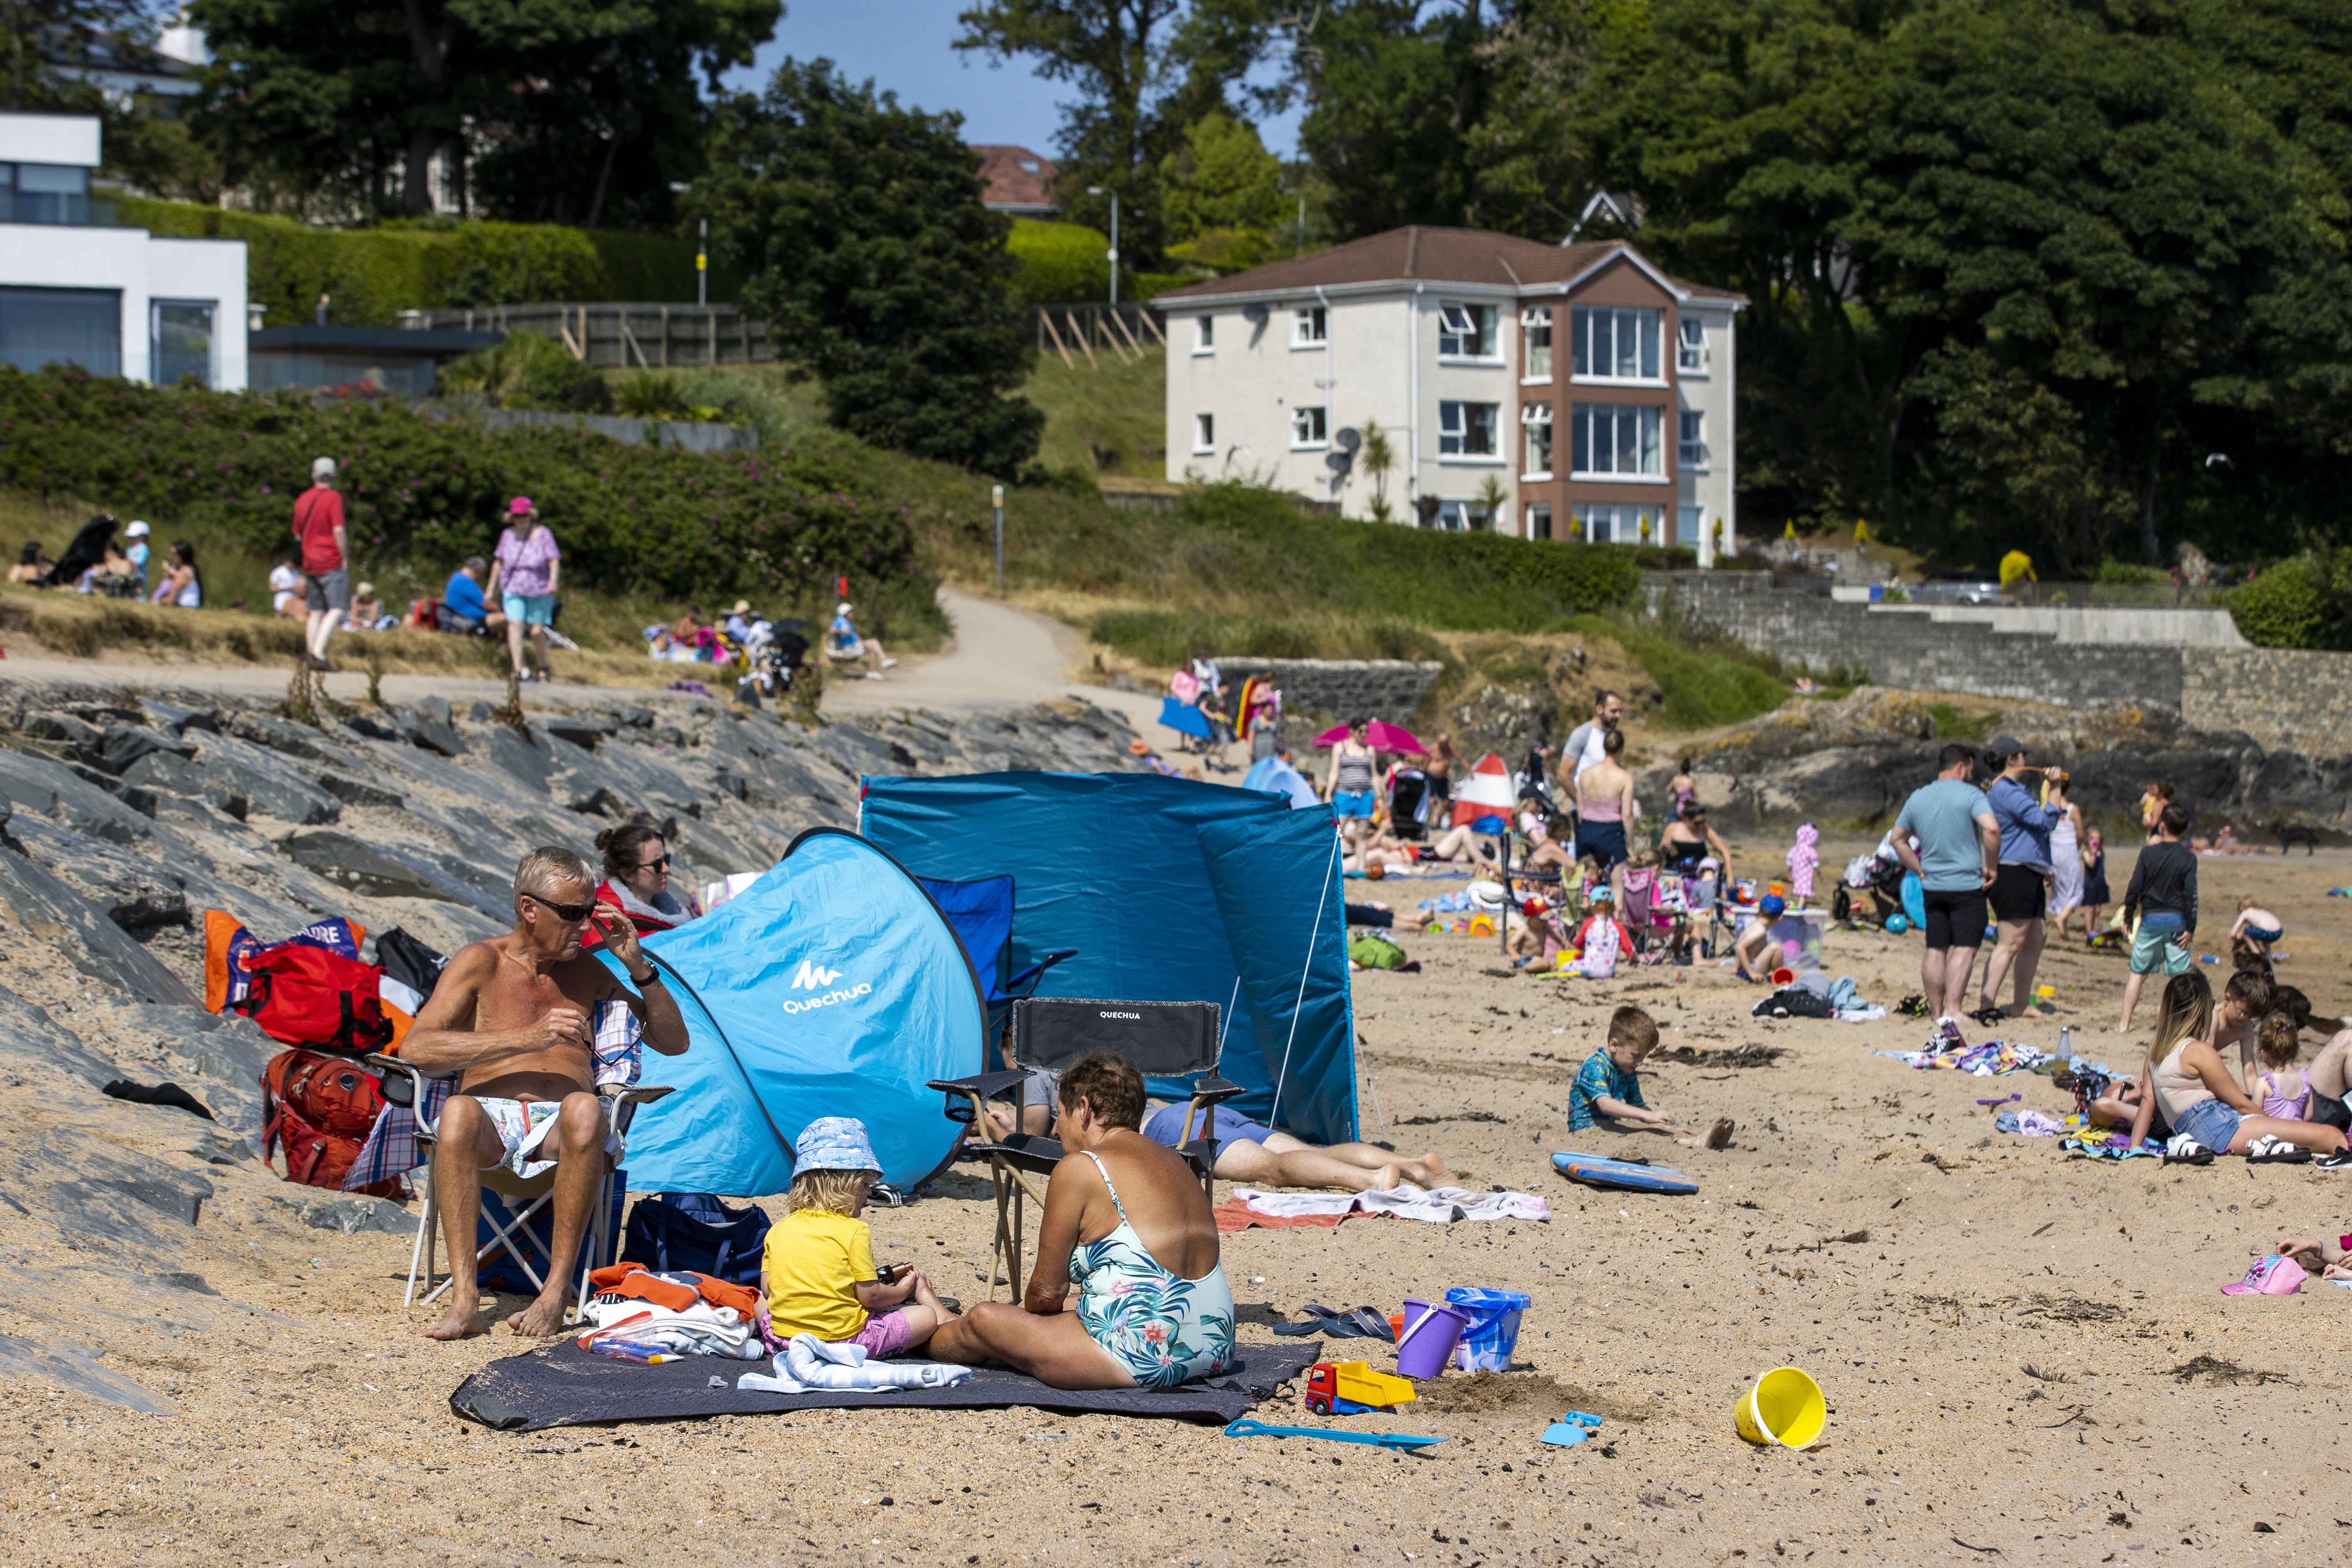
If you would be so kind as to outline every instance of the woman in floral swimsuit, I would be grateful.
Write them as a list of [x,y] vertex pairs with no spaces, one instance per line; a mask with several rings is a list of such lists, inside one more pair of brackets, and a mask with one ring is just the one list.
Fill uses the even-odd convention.
[[1054,1172],[1040,1226],[1036,1265],[1021,1304],[983,1302],[935,1333],[929,1352],[941,1361],[978,1365],[994,1359],[1060,1389],[1163,1388],[1230,1371],[1234,1363],[1234,1309],[1222,1265],[1216,1225],[1200,1184],[1180,1156],[1139,1131],[1144,1105],[1143,1079],[1130,1064],[1111,1056],[1083,1058],[1061,1076],[1059,1136],[1070,1153]]

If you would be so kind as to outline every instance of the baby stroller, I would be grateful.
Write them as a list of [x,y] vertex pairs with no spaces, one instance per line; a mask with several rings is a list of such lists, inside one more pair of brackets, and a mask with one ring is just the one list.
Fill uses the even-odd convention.
[[1858,857],[1849,863],[1831,898],[1831,920],[1841,924],[1853,921],[1883,928],[1890,916],[1904,913],[1903,883],[1906,873],[1899,861],[1873,855]]
[[1420,770],[1401,768],[1395,772],[1390,797],[1391,830],[1399,839],[1418,840],[1424,838],[1433,800],[1426,774]]
[[743,651],[748,670],[737,682],[739,700],[756,706],[762,698],[774,699],[791,696],[800,669],[806,661],[809,641],[805,634],[806,623],[797,618],[772,622],[761,621],[754,623]]

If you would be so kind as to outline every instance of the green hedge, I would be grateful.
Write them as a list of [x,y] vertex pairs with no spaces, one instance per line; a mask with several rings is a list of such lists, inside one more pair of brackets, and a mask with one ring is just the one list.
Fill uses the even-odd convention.
[[2352,646],[2352,552],[2308,553],[2284,561],[2260,571],[2249,583],[2218,595],[2241,633],[2258,647],[2305,649],[2342,649]]
[[494,543],[510,496],[531,495],[565,551],[567,577],[592,588],[705,596],[782,590],[813,602],[836,573],[879,584],[901,584],[914,574],[914,541],[903,508],[859,501],[814,461],[771,450],[709,456],[627,445],[576,429],[482,430],[390,402],[159,389],[54,369],[35,375],[0,365],[0,488],[87,502],[152,520],[165,537],[184,524],[227,531],[268,555],[285,547],[292,503],[316,455],[335,455],[347,464],[341,488],[355,548],[374,558],[414,559],[434,571]]
[[[557,226],[436,220],[351,230],[317,227],[283,217],[137,197],[117,199],[118,221],[163,236],[242,239],[248,247],[248,298],[265,307],[268,325],[310,323],[321,292],[331,297],[331,320],[338,324],[394,325],[403,310],[560,300],[692,301],[695,292],[694,240],[668,236],[586,231]],[[711,298],[730,300],[738,279],[713,273]]]

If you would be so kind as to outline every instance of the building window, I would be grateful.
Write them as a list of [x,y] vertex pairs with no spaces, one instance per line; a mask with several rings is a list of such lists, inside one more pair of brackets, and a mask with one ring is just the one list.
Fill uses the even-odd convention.
[[1295,313],[1294,345],[1320,345],[1326,342],[1328,328],[1327,309],[1321,306],[1298,309]]
[[1702,410],[1678,410],[1678,463],[1683,467],[1703,469],[1707,467],[1708,456],[1704,438],[1704,414]]
[[1685,314],[1678,318],[1678,342],[1677,361],[1678,368],[1683,374],[1706,374],[1708,368],[1708,356],[1702,322],[1695,317]]
[[1439,353],[1442,358],[1489,358],[1495,356],[1495,307],[1446,302],[1440,307]]
[[151,302],[151,379],[157,387],[177,386],[184,378],[194,377],[195,384],[208,387],[214,384],[213,341],[215,304],[212,301],[155,300]]
[[1327,444],[1327,408],[1321,405],[1300,405],[1292,411],[1292,445],[1294,448],[1323,446]]
[[1438,507],[1436,526],[1444,531],[1484,531],[1489,528],[1491,520],[1488,509],[1477,502],[1463,500],[1442,500]]
[[1213,353],[1214,344],[1213,329],[1213,317],[1205,314],[1195,318],[1196,322],[1194,353],[1202,354]]
[[0,361],[32,373],[51,363],[76,364],[94,376],[111,377],[122,374],[121,295],[115,290],[0,287]]
[[1703,510],[1696,507],[1678,508],[1678,531],[1675,540],[1667,542],[1687,542],[1695,545],[1701,537],[1703,531]]
[[1529,479],[1549,479],[1552,475],[1553,449],[1553,426],[1551,405],[1547,402],[1524,405],[1522,411],[1523,449],[1523,476]]
[[1667,543],[1667,514],[1664,508],[1612,504],[1580,504],[1571,509],[1577,535],[1591,543],[1656,544]]
[[0,220],[26,224],[89,226],[94,221],[89,189],[89,169],[81,166],[27,163],[0,163]]
[[1660,343],[1663,312],[1659,310],[1577,306],[1572,312],[1572,374],[1580,378],[1654,382],[1661,378]]
[[1533,502],[1527,505],[1527,537],[1532,540],[1549,540],[1552,536],[1552,508],[1549,502]]
[[1522,314],[1522,321],[1526,343],[1523,379],[1531,382],[1549,382],[1552,376],[1552,313],[1549,306],[1530,308]]
[[1492,458],[1496,455],[1496,432],[1497,405],[1494,404],[1444,401],[1440,404],[1440,456]]
[[1661,443],[1664,410],[1653,405],[1580,404],[1574,405],[1572,422],[1572,473],[1578,477],[1663,477]]
[[1196,413],[1193,450],[1197,454],[1212,454],[1215,451],[1214,416],[1213,413]]

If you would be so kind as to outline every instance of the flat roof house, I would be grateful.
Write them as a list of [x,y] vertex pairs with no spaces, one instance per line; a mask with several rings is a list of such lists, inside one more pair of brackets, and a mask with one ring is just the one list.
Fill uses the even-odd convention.
[[[1707,563],[1737,541],[1733,321],[1743,296],[1672,279],[1622,241],[1555,245],[1483,231],[1412,226],[1155,297],[1168,315],[1167,434],[1170,479],[1252,476],[1318,500],[1339,500],[1345,513],[1453,530],[1488,529],[1526,538],[1688,545]],[[1394,457],[1391,472],[1369,472],[1363,435],[1376,423]]]
[[158,237],[142,229],[112,226],[109,204],[91,199],[90,175],[100,161],[100,121],[95,117],[0,112],[0,361],[34,372],[49,363],[75,363],[94,374],[171,385],[188,376],[218,390],[244,390],[247,384],[247,247],[241,240]]

